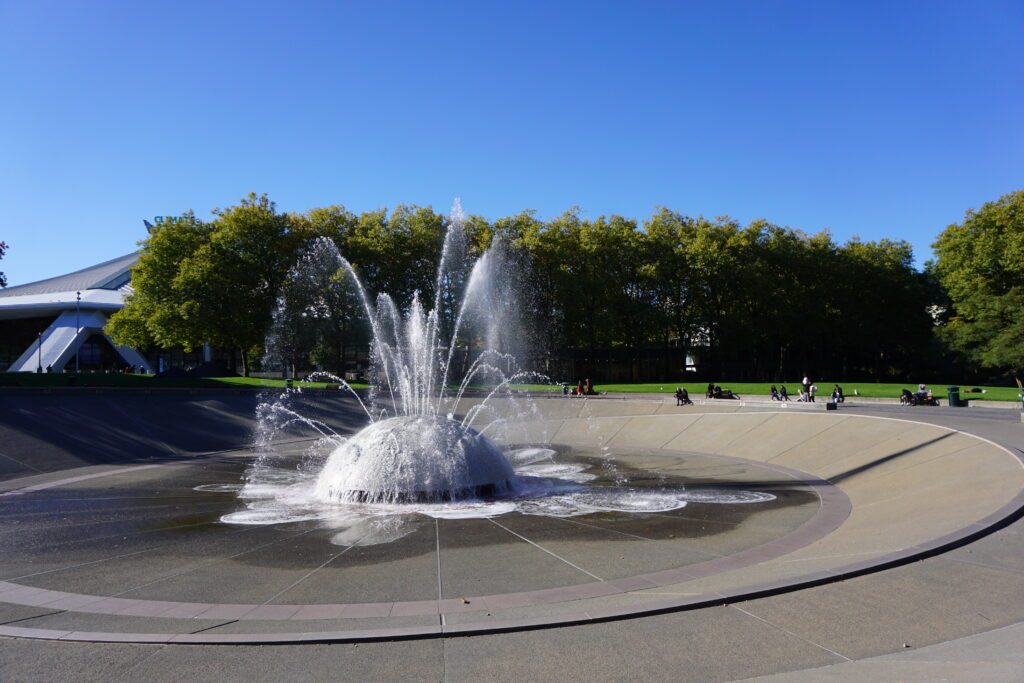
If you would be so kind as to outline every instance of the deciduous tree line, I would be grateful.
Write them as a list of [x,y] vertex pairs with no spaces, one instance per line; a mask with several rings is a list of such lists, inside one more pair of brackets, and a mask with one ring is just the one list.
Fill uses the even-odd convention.
[[[964,223],[947,227],[936,243],[938,260],[921,271],[914,269],[910,244],[896,240],[835,242],[827,232],[813,234],[759,220],[744,226],[727,217],[708,219],[661,208],[642,223],[619,215],[587,219],[575,208],[545,221],[531,211],[493,220],[471,215],[466,223],[473,250],[480,252],[496,238],[503,241],[520,266],[524,328],[532,333],[532,356],[562,374],[587,371],[602,382],[681,378],[687,355],[697,360],[700,376],[791,381],[801,375],[866,379],[950,376],[954,371],[1003,373],[1024,368],[1024,325],[1019,316],[1024,298],[1024,191],[967,213]],[[448,218],[427,207],[405,206],[357,214],[335,205],[298,214],[279,213],[266,196],[251,195],[236,206],[218,211],[206,222],[191,214],[156,226],[143,244],[127,306],[112,318],[107,329],[117,342],[140,346],[196,346],[205,341],[238,351],[246,371],[262,355],[264,339],[282,294],[302,303],[282,313],[293,316],[287,353],[337,372],[346,348],[368,345],[358,300],[345,285],[345,273],[331,269],[318,281],[289,272],[319,238],[328,238],[353,265],[371,292],[388,291],[400,306],[407,306],[415,293],[432,302],[435,274]]]

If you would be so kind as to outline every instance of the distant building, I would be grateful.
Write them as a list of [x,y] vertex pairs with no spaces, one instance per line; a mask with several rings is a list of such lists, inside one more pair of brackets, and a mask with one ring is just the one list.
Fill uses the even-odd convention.
[[109,316],[123,307],[125,296],[131,292],[130,268],[137,263],[139,256],[137,251],[69,274],[31,283],[0,289],[0,371],[15,372],[62,371],[66,368],[74,370],[76,355],[81,369],[106,370],[142,366],[148,374],[154,371],[150,361],[135,349],[116,345],[102,330]]

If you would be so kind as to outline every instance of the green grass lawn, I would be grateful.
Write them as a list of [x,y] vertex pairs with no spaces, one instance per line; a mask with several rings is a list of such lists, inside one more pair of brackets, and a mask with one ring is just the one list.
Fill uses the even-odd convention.
[[[74,386],[133,388],[285,388],[285,380],[237,377],[209,378],[156,378],[152,375],[83,373],[77,376]],[[672,394],[677,386],[685,386],[693,398],[704,396],[706,383],[687,383],[657,382],[659,383],[595,385],[595,390],[602,393],[625,393]],[[0,373],[0,386],[49,387],[69,386],[69,374]],[[855,389],[861,396],[870,397],[899,398],[902,388],[917,391],[916,384],[839,382],[847,397],[855,397]],[[986,393],[966,392],[975,385],[961,385],[961,397],[976,400],[1020,401],[1019,390],[1014,387],[993,387],[977,386]],[[729,389],[742,396],[769,396],[771,383],[736,383],[723,381],[718,383],[725,389]],[[561,385],[513,385],[515,390],[561,393]],[[835,381],[819,381],[819,398],[829,397]],[[947,383],[928,385],[937,397],[945,399],[947,393]],[[320,382],[295,382],[296,386],[322,389],[336,384]],[[795,397],[799,391],[799,383],[793,382],[786,385],[791,397]],[[365,389],[370,386],[362,383],[351,383],[352,388]],[[490,387],[472,386],[472,390],[487,391]]]
[[[614,393],[655,393],[672,394],[679,385],[685,387],[692,397],[703,397],[708,383],[691,383],[658,382],[660,383],[595,385],[595,391]],[[862,397],[898,398],[904,388],[916,393],[918,384],[874,383],[847,382],[839,381],[847,398],[853,398],[856,389]],[[977,385],[960,385],[961,397],[976,400],[1020,401],[1019,390],[1015,387],[996,387]],[[724,389],[729,389],[741,396],[769,396],[772,383],[746,383],[721,381],[717,383]],[[835,381],[818,381],[818,398],[830,397]],[[927,385],[937,397],[946,399],[948,383]],[[536,391],[561,391],[560,386],[528,385],[529,389]],[[790,396],[795,398],[799,393],[800,385],[797,381],[785,384]],[[975,388],[982,389],[986,393],[972,393],[965,390]],[[776,387],[782,386],[776,382]]]
[[[74,380],[74,386],[133,388],[283,388],[287,385],[284,379],[271,379],[236,377],[210,378],[157,378],[151,375],[131,374],[81,373]],[[70,374],[0,373],[0,386],[49,387],[62,387],[69,386]],[[312,388],[324,388],[337,385],[336,383],[314,382],[295,382],[297,386]],[[368,388],[367,384],[351,383],[352,388]]]

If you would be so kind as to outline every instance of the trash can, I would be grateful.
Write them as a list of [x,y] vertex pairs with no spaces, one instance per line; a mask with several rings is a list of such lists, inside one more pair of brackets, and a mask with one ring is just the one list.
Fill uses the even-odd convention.
[[960,401],[960,388],[956,386],[947,387],[948,394],[949,407],[964,407],[965,403]]

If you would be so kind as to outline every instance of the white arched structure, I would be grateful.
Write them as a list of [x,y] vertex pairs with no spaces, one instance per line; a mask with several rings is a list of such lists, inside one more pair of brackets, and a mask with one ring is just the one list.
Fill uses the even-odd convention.
[[[138,260],[138,253],[132,253],[73,273],[23,285],[0,289],[0,320],[56,317],[38,339],[34,340],[8,368],[8,372],[34,372],[41,368],[50,368],[55,372],[62,371],[86,340],[94,334],[100,334],[109,316],[124,306],[124,296],[130,292],[130,269]],[[136,367],[142,366],[150,374],[154,370],[145,357],[135,349],[117,345],[104,335],[126,364]]]

